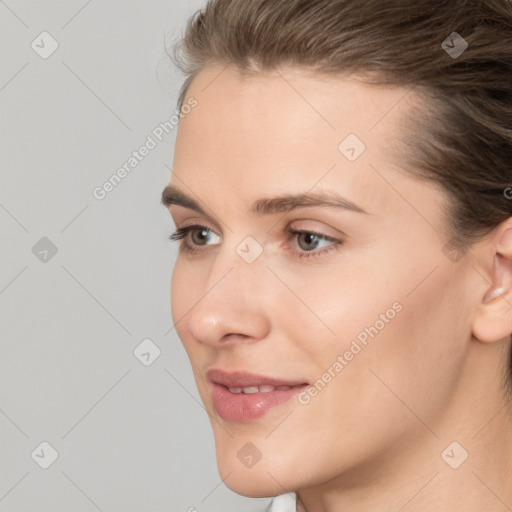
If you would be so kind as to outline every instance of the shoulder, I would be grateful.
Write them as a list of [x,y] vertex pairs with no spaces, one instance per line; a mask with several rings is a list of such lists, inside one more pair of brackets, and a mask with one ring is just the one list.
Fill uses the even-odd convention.
[[273,499],[267,508],[265,512],[296,512],[296,493],[289,493],[282,495],[278,496]]

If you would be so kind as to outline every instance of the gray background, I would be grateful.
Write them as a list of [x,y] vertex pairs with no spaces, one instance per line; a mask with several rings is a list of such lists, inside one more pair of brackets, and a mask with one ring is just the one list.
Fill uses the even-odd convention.
[[[216,469],[214,445],[207,416],[201,405],[186,355],[171,325],[169,289],[176,250],[167,238],[174,227],[167,211],[159,204],[160,192],[170,178],[175,130],[147,156],[102,200],[95,199],[91,191],[105,182],[141,146],[156,127],[173,113],[182,76],[174,70],[162,49],[182,32],[187,17],[203,4],[200,0],[135,1],[91,0],[44,1],[0,0],[0,142],[1,146],[0,221],[1,232],[0,293],[0,512],[37,511],[95,512],[146,511],[262,511],[269,500],[251,500],[232,493],[222,483]],[[158,359],[150,349],[148,367],[135,357],[134,350],[147,337],[162,351]],[[44,52],[51,48],[49,39],[38,36],[46,30],[59,44],[54,53],[44,59],[30,46],[34,40]],[[46,470],[39,466],[51,460],[51,451],[40,443],[47,441],[60,455]]]

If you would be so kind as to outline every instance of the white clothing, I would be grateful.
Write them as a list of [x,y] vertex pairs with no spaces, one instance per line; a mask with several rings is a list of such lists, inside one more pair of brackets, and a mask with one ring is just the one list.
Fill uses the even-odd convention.
[[281,495],[274,498],[266,510],[266,512],[296,512],[297,508],[296,499],[296,493],[289,493],[287,494]]

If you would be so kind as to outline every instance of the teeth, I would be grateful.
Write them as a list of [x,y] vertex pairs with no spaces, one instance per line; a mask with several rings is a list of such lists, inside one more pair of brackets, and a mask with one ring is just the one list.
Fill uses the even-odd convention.
[[252,386],[250,387],[245,387],[241,389],[243,389],[243,393],[248,394],[257,393],[259,390],[258,386]]
[[264,385],[259,386],[239,387],[228,387],[229,391],[236,394],[251,394],[259,392],[263,393],[267,393],[271,392],[275,390],[287,390],[291,389],[291,386],[285,386],[287,385],[282,386]]

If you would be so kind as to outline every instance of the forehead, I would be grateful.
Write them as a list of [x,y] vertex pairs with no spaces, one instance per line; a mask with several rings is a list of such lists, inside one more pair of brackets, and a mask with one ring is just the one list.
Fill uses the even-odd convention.
[[418,100],[410,87],[386,86],[366,83],[363,75],[324,74],[303,68],[280,68],[273,71],[257,72],[243,72],[232,66],[222,66],[218,65],[204,70],[197,75],[188,90],[188,95],[196,97],[203,108],[203,112],[213,114],[221,111],[227,115],[236,113],[240,117],[250,121],[253,116],[257,116],[262,120],[271,120],[275,123],[279,117],[289,130],[293,126],[288,122],[295,119],[300,120],[303,127],[323,127],[327,133],[347,130],[385,134],[408,111],[411,104]]
[[394,165],[405,120],[416,98],[408,88],[378,86],[364,83],[356,76],[325,76],[298,69],[281,69],[271,72],[242,75],[231,67],[218,66],[202,71],[192,83],[186,96],[197,99],[197,106],[180,123],[176,144],[174,170],[202,197],[229,194],[231,199],[247,205],[258,197],[303,192],[313,189],[334,189],[358,202],[365,209],[395,208],[397,196],[396,185],[406,195],[410,187],[428,188],[426,184],[417,182],[402,169]]
[[266,155],[260,150],[265,147],[272,157],[282,156],[285,151],[288,159],[303,158],[306,154],[319,161],[333,155],[339,158],[339,144],[350,134],[356,135],[364,144],[367,150],[379,149],[381,153],[389,147],[400,127],[400,122],[409,109],[410,88],[376,86],[364,83],[357,76],[328,76],[316,74],[311,71],[293,68],[286,68],[268,72],[242,74],[234,68],[217,66],[201,71],[189,87],[188,95],[196,98],[198,105],[189,116],[181,121],[179,132],[187,136],[191,132],[202,140],[198,148],[208,150],[212,156],[219,156],[222,150],[229,149],[233,158],[242,153],[246,157],[255,154],[262,158]]

